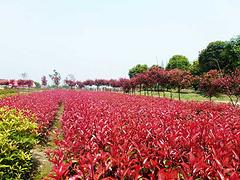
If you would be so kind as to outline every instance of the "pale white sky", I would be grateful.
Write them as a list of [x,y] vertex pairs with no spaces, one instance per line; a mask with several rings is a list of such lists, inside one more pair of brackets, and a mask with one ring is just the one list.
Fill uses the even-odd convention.
[[90,78],[112,78],[127,77],[128,69],[134,65],[139,63],[151,65],[156,63],[156,56],[158,56],[160,65],[162,61],[166,62],[173,54],[181,54],[187,56],[191,61],[197,58],[200,50],[206,47],[209,42],[217,40],[228,40],[233,37],[240,34],[240,0],[0,0],[0,78],[20,78],[20,73],[27,72],[29,78],[39,81],[42,75],[48,75],[54,68],[61,73],[64,79],[67,74],[74,74],[77,79],[82,80]]

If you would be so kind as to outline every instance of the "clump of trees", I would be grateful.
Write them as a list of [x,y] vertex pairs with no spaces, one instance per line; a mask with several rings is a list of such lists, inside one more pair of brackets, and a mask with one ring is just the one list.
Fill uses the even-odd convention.
[[215,70],[211,70],[198,76],[194,76],[190,71],[179,69],[164,70],[163,68],[157,66],[153,66],[146,71],[137,74],[131,78],[121,78],[117,80],[111,79],[110,80],[100,79],[81,81],[67,80],[66,83],[70,88],[76,87],[81,88],[96,87],[92,89],[100,90],[123,91],[126,93],[130,93],[135,94],[136,92],[141,94],[143,93],[146,95],[152,95],[156,92],[160,97],[160,92],[162,92],[164,98],[166,91],[170,92],[171,99],[173,97],[172,93],[174,89],[178,94],[178,99],[181,100],[181,94],[183,89],[192,89],[201,92],[211,100],[213,96],[218,96],[220,92],[226,94],[230,99],[233,105],[237,105],[240,98],[240,70],[236,69],[235,71],[230,74],[227,74],[222,71]]
[[0,80],[0,86],[4,86],[12,88],[23,87],[30,88],[34,86],[34,81],[32,80],[25,80],[21,79],[17,80],[10,79],[12,80]]
[[233,71],[237,68],[240,68],[240,36],[236,36],[238,37],[233,38],[229,41],[217,41],[209,43],[207,47],[200,52],[199,57],[199,67],[201,72],[207,72],[214,69],[217,70],[223,71],[227,73],[231,73]]
[[9,85],[9,80],[1,79],[0,82],[0,86],[5,86]]

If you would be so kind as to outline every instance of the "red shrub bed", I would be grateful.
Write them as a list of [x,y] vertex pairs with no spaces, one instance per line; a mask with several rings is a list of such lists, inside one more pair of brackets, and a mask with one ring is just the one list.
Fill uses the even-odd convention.
[[12,96],[7,98],[1,99],[0,103],[0,107],[6,106],[11,108],[15,108],[20,110],[24,110],[27,116],[32,116],[32,115],[36,116],[37,122],[39,125],[39,131],[43,136],[47,136],[49,132],[48,131],[48,130],[51,126],[56,114],[57,113],[60,100],[60,91],[45,91],[43,92],[38,92],[24,95],[20,95]]
[[198,178],[207,179],[238,179],[240,170],[239,155],[240,157],[240,110],[229,105],[224,104],[202,103],[173,101],[165,99],[137,96],[131,96],[120,94],[101,92],[84,92],[66,91],[61,93],[61,97],[64,104],[64,112],[61,122],[61,127],[58,133],[59,137],[55,142],[58,147],[56,150],[48,153],[50,160],[54,163],[53,174],[50,176],[55,179],[102,179],[106,178],[111,179],[194,179]]

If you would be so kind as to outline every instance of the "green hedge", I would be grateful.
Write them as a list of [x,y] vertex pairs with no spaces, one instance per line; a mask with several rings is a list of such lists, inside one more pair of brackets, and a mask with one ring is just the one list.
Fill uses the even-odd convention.
[[16,110],[12,110],[0,108],[0,179],[29,179],[29,176],[32,170],[33,165],[33,161],[31,151],[33,147],[37,142],[38,135],[37,130],[37,124],[35,123],[33,118],[28,118],[24,116],[24,113]]
[[17,90],[15,89],[0,89],[0,95],[4,95],[9,94],[17,93]]

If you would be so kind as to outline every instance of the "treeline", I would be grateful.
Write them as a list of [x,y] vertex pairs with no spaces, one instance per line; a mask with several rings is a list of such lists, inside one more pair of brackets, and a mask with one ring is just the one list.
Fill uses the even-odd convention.
[[13,88],[16,87],[27,87],[29,88],[34,86],[35,85],[33,80],[24,80],[21,79],[17,80],[0,80],[0,86],[4,86]]
[[78,81],[66,80],[65,83],[72,88],[76,86],[80,88],[95,86],[97,90],[101,89],[110,90],[122,90],[126,93],[138,94],[153,95],[155,91],[160,97],[160,91],[165,97],[165,92],[169,91],[172,99],[173,90],[177,90],[179,101],[181,98],[181,93],[183,89],[191,88],[197,91],[201,92],[211,100],[213,96],[218,96],[220,92],[227,95],[233,105],[237,105],[240,95],[240,70],[238,69],[229,74],[223,73],[222,71],[212,70],[199,76],[194,76],[188,71],[179,69],[165,70],[155,66],[142,73],[140,73],[129,79],[123,78],[116,80],[111,79],[111,80],[98,79],[94,80]]
[[129,79],[123,78],[116,80],[111,79],[111,80],[98,79],[94,80],[78,81],[70,80],[66,79],[64,83],[72,88],[76,86],[80,88],[96,86],[99,89],[122,90],[126,93],[144,93],[149,95],[155,92],[160,96],[160,92],[162,92],[164,97],[166,91],[170,92],[171,99],[173,90],[177,90],[179,101],[181,98],[181,93],[182,89],[192,88],[196,91],[201,92],[211,100],[213,96],[218,96],[220,92],[226,94],[234,105],[236,105],[239,99],[240,93],[240,36],[239,36],[228,41],[217,41],[209,43],[208,46],[199,53],[199,58],[191,64],[188,59],[188,58],[182,55],[174,55],[169,61],[166,68],[155,65],[149,68],[147,65],[142,65],[138,64],[129,70]]
[[[166,67],[166,69],[174,69],[176,68],[190,71],[193,75],[200,75],[211,70],[215,70],[222,71],[225,73],[230,73],[236,69],[236,68],[240,68],[240,36],[235,37],[237,38],[232,38],[231,40],[227,41],[216,41],[209,43],[207,47],[205,49],[201,50],[199,54],[198,59],[194,61],[191,64],[188,59],[188,58],[182,55],[175,55],[171,58],[170,58],[168,63]],[[129,74],[130,76],[132,72],[130,70]]]
[[[175,90],[177,91],[179,100],[181,99],[181,93],[183,89],[188,89],[190,88],[202,93],[212,99],[213,96],[218,96],[219,92],[226,94],[234,105],[238,102],[240,94],[240,80],[239,82],[240,75],[239,71],[240,67],[240,36],[239,36],[228,41],[217,41],[209,43],[207,47],[201,51],[200,51],[198,59],[192,63],[189,62],[188,58],[182,55],[175,55],[169,59],[169,61],[166,67],[161,67],[157,65],[150,67],[146,65],[141,65],[139,64],[130,69],[128,73],[129,79],[125,78],[105,80],[107,79],[100,79],[80,81],[75,80],[74,75],[69,75],[64,81],[65,85],[72,88],[83,88],[100,90],[101,89],[114,91],[118,91],[122,90],[126,93],[131,93],[136,94],[136,93],[152,95],[156,93],[160,96],[161,92],[165,97],[165,92],[170,92],[171,99]],[[17,87],[32,87],[34,84],[40,86],[40,84],[31,80],[0,80],[0,86]],[[53,74],[49,74],[50,79],[53,81],[54,86],[48,86],[47,77],[43,76],[41,80],[41,87],[59,87],[61,83],[61,74],[54,69]]]

